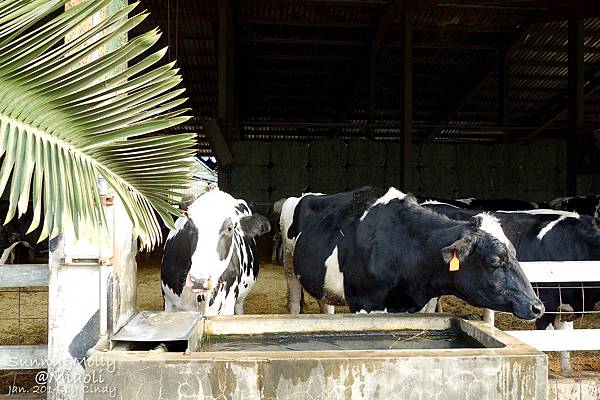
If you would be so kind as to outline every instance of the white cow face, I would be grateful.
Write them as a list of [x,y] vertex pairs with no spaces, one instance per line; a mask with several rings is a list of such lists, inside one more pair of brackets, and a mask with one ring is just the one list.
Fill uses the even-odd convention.
[[216,190],[205,193],[200,197],[188,208],[188,214],[197,229],[197,243],[196,248],[192,255],[191,264],[186,283],[195,292],[204,292],[209,291],[215,287],[220,277],[230,264],[235,251],[244,236],[252,239],[269,231],[270,225],[267,219],[260,215],[252,215],[245,201],[235,199],[227,193]]

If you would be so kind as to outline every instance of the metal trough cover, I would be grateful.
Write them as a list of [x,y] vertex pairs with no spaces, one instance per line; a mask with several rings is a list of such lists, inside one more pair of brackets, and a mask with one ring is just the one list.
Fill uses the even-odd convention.
[[143,311],[139,313],[111,338],[114,345],[117,342],[163,342],[188,341],[188,348],[193,348],[201,336],[203,323],[201,313],[190,311],[173,313],[173,312]]

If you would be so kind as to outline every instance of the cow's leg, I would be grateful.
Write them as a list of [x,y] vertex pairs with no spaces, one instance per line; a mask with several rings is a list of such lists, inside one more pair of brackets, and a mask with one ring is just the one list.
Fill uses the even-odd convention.
[[317,300],[322,314],[335,314],[335,308],[333,305],[329,305],[327,304],[322,300]]
[[164,311],[169,312],[173,311],[173,307],[171,301],[165,296],[163,296],[164,302]]
[[277,261],[280,263],[282,263],[283,259],[283,242],[281,241],[277,249]]
[[201,302],[198,304],[198,308],[201,313],[203,316],[207,316],[210,315],[209,309],[210,307],[210,303],[209,298],[210,300],[210,295],[208,295],[206,300]]
[[238,299],[234,307],[234,314],[237,315],[243,315],[244,313],[244,299]]
[[437,300],[437,302],[435,312],[439,313],[443,313],[444,312],[443,309],[441,298],[442,297],[438,297]]
[[282,238],[280,232],[278,232],[274,234],[273,239],[273,243],[272,256],[271,260],[274,264],[278,259],[279,249],[281,245]]
[[437,297],[434,298],[430,299],[428,302],[419,312],[424,313],[435,313],[439,298]]
[[284,249],[284,255],[283,262],[287,285],[288,290],[287,295],[287,307],[290,314],[298,314],[302,312],[302,287],[300,282],[294,271],[293,264],[293,256],[288,249]]

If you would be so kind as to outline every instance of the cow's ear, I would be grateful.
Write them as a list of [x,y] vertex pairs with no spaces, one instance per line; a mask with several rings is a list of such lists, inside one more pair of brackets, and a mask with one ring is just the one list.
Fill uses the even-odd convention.
[[461,238],[450,245],[445,247],[441,250],[444,261],[448,264],[455,254],[460,261],[463,262],[473,249],[475,240],[475,236],[468,230]]
[[258,214],[254,214],[256,215],[247,216],[240,219],[240,225],[245,235],[253,237],[262,235],[269,232],[271,230],[271,226],[267,218]]

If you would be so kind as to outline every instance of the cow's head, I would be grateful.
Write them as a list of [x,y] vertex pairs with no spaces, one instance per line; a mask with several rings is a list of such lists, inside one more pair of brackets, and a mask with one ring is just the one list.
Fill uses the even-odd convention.
[[[251,238],[269,232],[270,225],[267,219],[261,215],[253,215],[245,201],[235,199],[227,193],[217,190],[212,190],[199,197],[188,209],[188,215],[192,220],[197,229],[197,245],[192,254],[191,265],[187,278],[186,283],[195,292],[206,292],[214,288],[220,277],[229,265],[236,250],[236,246],[240,245],[243,237]],[[239,251],[247,251],[245,248]]]
[[523,319],[537,319],[545,312],[543,304],[533,291],[532,287],[517,260],[514,247],[506,237],[497,219],[487,214],[479,214],[471,219],[467,229],[457,241],[442,249],[442,256],[448,265],[455,255],[461,264],[457,271],[449,272],[454,286],[461,298],[475,306],[484,307],[501,311],[511,312],[516,316]]

